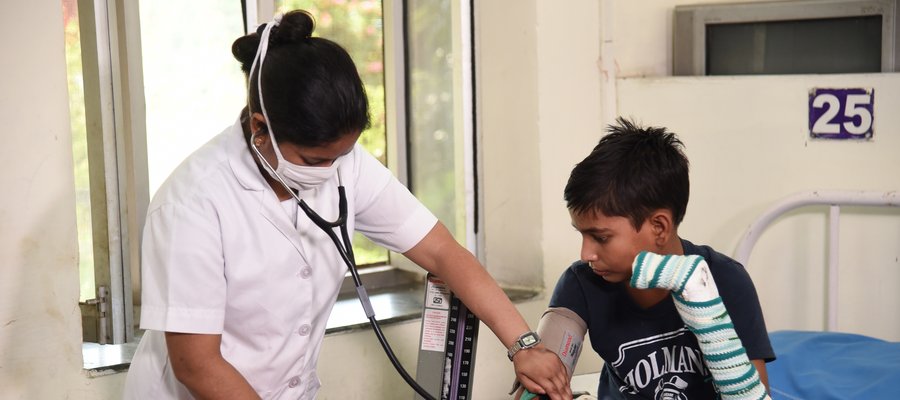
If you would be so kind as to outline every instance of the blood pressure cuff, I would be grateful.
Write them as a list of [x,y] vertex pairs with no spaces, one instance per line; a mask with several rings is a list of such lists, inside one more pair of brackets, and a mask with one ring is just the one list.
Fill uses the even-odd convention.
[[[566,308],[555,308],[551,307],[544,312],[539,323],[537,332],[546,348],[556,353],[566,368],[569,379],[573,376],[575,366],[581,353],[585,335],[587,331],[587,323],[574,312]],[[509,394],[513,394],[520,386],[520,382],[516,380]]]
[[585,335],[587,331],[587,324],[576,313],[566,308],[549,308],[543,315],[540,321],[537,332],[546,348],[556,353],[567,369],[569,379],[573,376],[575,366],[581,353]]

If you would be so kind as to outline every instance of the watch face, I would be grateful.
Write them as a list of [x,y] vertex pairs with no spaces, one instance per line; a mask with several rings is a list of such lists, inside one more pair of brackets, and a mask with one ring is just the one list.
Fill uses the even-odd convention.
[[536,337],[532,335],[529,335],[522,338],[522,342],[525,346],[529,346],[535,344],[537,341]]

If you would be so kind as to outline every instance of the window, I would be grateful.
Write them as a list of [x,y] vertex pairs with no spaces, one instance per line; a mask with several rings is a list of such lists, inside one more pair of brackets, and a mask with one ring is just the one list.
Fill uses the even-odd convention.
[[897,0],[794,0],[788,1],[729,4],[716,4],[675,7],[673,45],[673,75],[803,74],[818,73],[858,73],[900,71],[900,33],[897,29],[899,11]]
[[[881,32],[882,20],[880,15],[866,17],[835,18],[812,20],[776,21],[748,23],[720,24],[710,24],[706,29],[707,45],[706,75],[837,73],[869,73],[881,71]],[[843,56],[834,57],[835,53]]]
[[[213,0],[182,2],[177,8],[166,2],[141,2],[141,26],[147,110],[147,140],[151,196],[179,163],[233,120],[246,102],[246,89],[244,77],[230,51],[232,41],[244,34],[242,8],[239,2],[226,4]],[[346,2],[277,0],[278,10],[283,12],[298,8],[309,10],[317,19],[316,35],[330,38],[347,48],[358,67],[370,99],[372,126],[360,139],[361,144],[379,159],[385,162],[385,117],[382,18],[380,1],[350,1]],[[359,233],[353,238],[356,257],[360,265],[385,264],[388,260],[388,252],[370,242]],[[205,23],[197,24],[195,19],[202,15]]]
[[461,240],[472,237],[468,231],[467,216],[471,216],[471,210],[466,209],[467,193],[466,169],[472,162],[466,162],[466,154],[472,154],[469,126],[462,108],[464,103],[462,97],[467,88],[463,75],[463,55],[460,31],[450,16],[456,14],[453,7],[459,7],[448,0],[411,0],[407,3],[406,23],[409,31],[415,33],[408,36],[407,56],[409,72],[407,76],[409,110],[416,110],[407,114],[409,134],[410,187],[419,197],[444,223],[455,237]]
[[80,284],[80,301],[83,302],[95,297],[95,285],[93,260],[91,210],[87,144],[84,104],[84,93],[82,73],[81,38],[79,26],[77,5],[75,0],[63,0],[63,7],[69,100],[70,118],[73,146],[73,154],[76,196],[76,213],[78,232]]
[[[242,10],[241,3],[216,1],[123,3],[111,0],[61,0],[66,16],[75,164],[78,192],[80,262],[83,278],[82,312],[86,319],[84,340],[102,343],[125,343],[133,340],[140,311],[139,238],[149,200],[164,180],[182,160],[236,119],[247,98],[244,77],[230,51],[232,42],[244,33],[243,16],[259,9],[259,15],[299,8],[308,10],[318,19],[315,34],[333,39],[349,51],[359,70],[369,96],[372,127],[363,134],[360,142],[391,169],[430,207],[461,241],[474,242],[473,213],[472,143],[471,90],[465,45],[466,29],[459,26],[460,5],[450,1],[304,0],[277,0],[246,3],[250,10]],[[391,258],[387,251],[357,235],[353,244],[359,264],[403,263]]]
[[146,181],[144,177],[143,113],[138,105],[143,101],[142,82],[132,66],[139,65],[139,57],[132,45],[135,36],[119,28],[135,16],[128,4],[118,11],[116,2],[63,0],[69,83],[74,166],[76,180],[79,251],[79,264],[82,286],[80,298],[85,340],[103,343],[123,343],[133,338],[133,317],[131,285],[132,268],[136,268],[139,242],[139,231],[146,208],[146,190],[134,183]]
[[147,148],[149,171],[149,192],[151,197],[174,169],[189,155],[236,120],[239,112],[246,103],[245,81],[239,65],[231,55],[231,43],[243,34],[241,5],[238,1],[226,2],[214,0],[196,0],[186,2],[140,1],[141,43],[147,117]]

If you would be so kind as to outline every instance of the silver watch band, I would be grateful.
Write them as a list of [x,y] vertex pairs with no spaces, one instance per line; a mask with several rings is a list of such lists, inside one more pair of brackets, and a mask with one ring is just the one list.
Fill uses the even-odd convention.
[[526,349],[532,348],[536,346],[541,343],[541,339],[538,334],[532,331],[530,331],[521,335],[516,341],[508,350],[508,358],[512,361],[515,354],[521,350]]

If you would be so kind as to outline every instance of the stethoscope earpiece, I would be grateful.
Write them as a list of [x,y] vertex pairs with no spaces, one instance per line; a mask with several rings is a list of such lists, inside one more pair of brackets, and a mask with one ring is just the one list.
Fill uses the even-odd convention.
[[251,140],[254,146],[258,148],[261,147],[264,141],[264,137],[263,136],[266,132],[267,131],[264,128],[260,129],[255,133],[251,133]]

